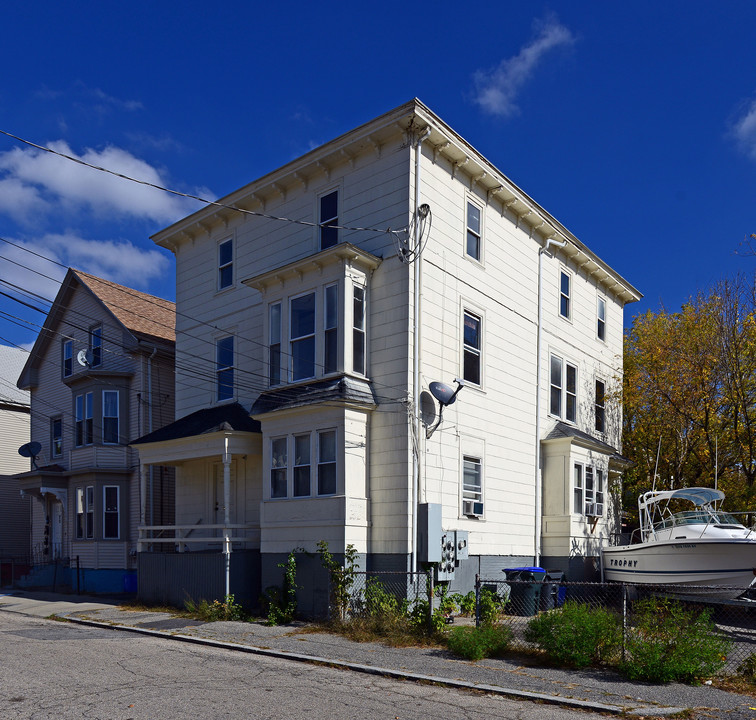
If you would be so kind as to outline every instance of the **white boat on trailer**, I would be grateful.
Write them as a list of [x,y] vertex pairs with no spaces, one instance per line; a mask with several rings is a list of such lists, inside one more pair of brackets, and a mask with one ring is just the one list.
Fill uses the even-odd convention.
[[[661,585],[683,585],[688,593],[702,593],[713,597],[732,599],[742,594],[756,580],[756,532],[736,520],[734,516],[719,509],[725,496],[723,492],[709,488],[696,487],[665,491],[651,491],[640,496],[638,502],[640,526],[633,534],[630,545],[605,547],[600,551],[603,580],[631,583]],[[693,510],[674,511],[679,505],[678,501],[685,501]]]

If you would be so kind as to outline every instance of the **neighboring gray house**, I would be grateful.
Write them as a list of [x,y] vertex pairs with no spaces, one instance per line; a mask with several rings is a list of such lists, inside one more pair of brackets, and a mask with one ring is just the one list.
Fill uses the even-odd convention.
[[9,584],[16,573],[29,562],[30,552],[30,500],[21,496],[15,474],[28,468],[28,460],[17,453],[19,448],[30,441],[30,420],[29,393],[16,388],[16,381],[28,356],[27,352],[18,348],[0,345],[0,586]]
[[[137,440],[144,487],[152,467],[176,468],[176,528],[151,528],[146,516],[139,556],[140,591],[145,599],[181,601],[184,594],[220,596],[225,589],[253,602],[259,589],[280,582],[280,562],[296,547],[305,577],[320,539],[337,555],[354,544],[366,569],[407,571],[441,559],[439,578],[469,589],[476,573],[501,578],[504,568],[537,563],[570,571],[572,578],[591,576],[600,546],[615,529],[609,489],[625,463],[619,454],[621,415],[611,390],[622,374],[623,307],[640,298],[639,292],[417,99],[412,101],[291,162],[156,234],[153,241],[176,254],[177,271],[176,423]],[[437,381],[456,389],[458,377],[465,387],[439,418]],[[440,558],[441,535],[461,550],[453,558]],[[167,545],[180,552],[156,554]],[[230,555],[229,573],[222,552]]]
[[[18,381],[18,387],[31,392],[31,438],[41,446],[40,454],[30,463],[27,459],[17,481],[25,495],[32,498],[31,545],[36,566],[25,582],[29,585],[49,585],[53,576],[58,584],[95,592],[121,592],[135,587],[137,527],[141,514],[153,524],[174,522],[173,475],[163,469],[151,472],[145,494],[140,494],[137,453],[128,446],[130,441],[174,418],[174,303],[69,268]],[[53,572],[49,566],[55,561],[58,566]]]

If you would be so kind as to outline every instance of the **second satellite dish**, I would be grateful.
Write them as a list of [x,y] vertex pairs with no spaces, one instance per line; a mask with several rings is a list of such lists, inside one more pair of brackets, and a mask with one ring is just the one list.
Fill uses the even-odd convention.
[[86,349],[81,349],[77,355],[77,360],[80,365],[84,367],[90,367],[92,363],[92,355],[91,351]]

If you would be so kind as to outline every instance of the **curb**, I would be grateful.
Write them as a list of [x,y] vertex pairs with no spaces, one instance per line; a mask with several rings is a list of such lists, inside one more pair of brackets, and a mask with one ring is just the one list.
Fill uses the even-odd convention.
[[678,714],[687,710],[679,707],[629,706],[621,706],[515,689],[496,685],[480,684],[448,678],[355,663],[347,661],[248,645],[242,645],[193,636],[169,633],[157,630],[77,618],[69,615],[59,615],[60,619],[87,626],[115,630],[156,637],[250,654],[345,669],[355,672],[437,685],[471,691],[481,692],[519,699],[562,706],[569,708],[622,715],[649,715],[662,716]]

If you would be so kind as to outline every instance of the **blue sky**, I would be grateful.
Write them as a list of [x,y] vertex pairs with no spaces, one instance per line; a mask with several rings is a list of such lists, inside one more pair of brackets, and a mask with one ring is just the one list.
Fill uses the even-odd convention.
[[[217,198],[352,128],[417,96],[646,296],[626,309],[626,323],[645,309],[677,309],[686,298],[719,279],[756,269],[756,258],[742,254],[742,239],[756,230],[756,63],[753,58],[756,3],[680,1],[479,3],[476,7],[447,2],[413,5],[389,1],[374,5],[351,3],[136,2],[127,3],[13,3],[4,8],[0,87],[0,130],[130,176],[203,197]],[[14,294],[11,283],[51,300],[68,264],[173,300],[173,257],[152,244],[148,236],[197,207],[189,201],[78,166],[0,134],[0,264],[0,292]],[[30,345],[43,316],[0,294],[0,343]],[[45,308],[42,299],[26,294],[23,301]]]

